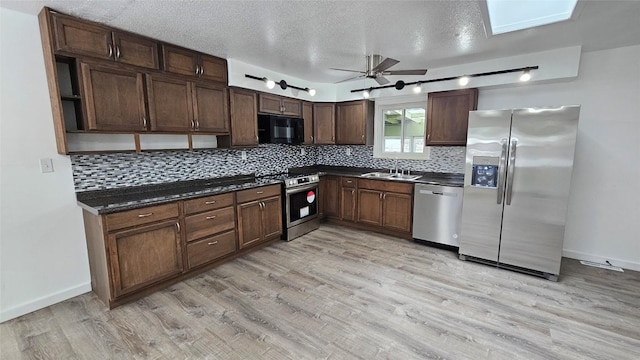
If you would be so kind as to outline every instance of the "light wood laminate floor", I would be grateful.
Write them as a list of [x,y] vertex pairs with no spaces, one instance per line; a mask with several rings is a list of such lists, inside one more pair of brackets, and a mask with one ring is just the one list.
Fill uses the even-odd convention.
[[204,358],[217,359],[338,359],[361,358],[421,359],[428,358],[470,359],[640,359],[640,273],[627,271],[623,273],[583,266],[574,260],[563,259],[560,281],[556,283],[530,276],[475,263],[460,261],[454,253],[391,237],[332,225],[323,225],[321,229],[288,243],[282,242],[223,265],[135,302],[109,311],[91,292],[1,324],[0,359],[68,359],[72,358],[95,359],[113,358],[168,359]]

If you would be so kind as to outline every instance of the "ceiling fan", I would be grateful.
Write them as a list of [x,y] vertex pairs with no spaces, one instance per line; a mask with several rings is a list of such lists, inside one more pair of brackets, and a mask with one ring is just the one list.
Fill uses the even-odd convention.
[[386,70],[398,63],[400,61],[390,58],[385,58],[384,61],[382,56],[377,54],[366,55],[366,71],[350,70],[347,69],[331,68],[333,70],[353,72],[360,73],[360,75],[337,82],[338,83],[349,81],[361,78],[370,78],[376,80],[379,85],[385,85],[389,83],[389,80],[384,77],[384,75],[424,75],[427,73],[427,69],[402,70],[388,71]]

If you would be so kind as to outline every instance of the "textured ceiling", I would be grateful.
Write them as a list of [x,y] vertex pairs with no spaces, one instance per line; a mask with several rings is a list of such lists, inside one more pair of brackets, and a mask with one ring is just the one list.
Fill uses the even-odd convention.
[[401,61],[390,70],[440,67],[581,44],[586,51],[640,44],[640,1],[586,1],[577,19],[532,29],[489,37],[485,35],[479,1],[165,1],[120,0],[100,1],[2,1],[0,6],[36,15],[44,5],[63,12],[222,57],[236,59],[247,63],[315,82],[335,82],[353,76],[349,73],[328,69],[332,67],[364,70],[364,55],[370,53],[378,53]]

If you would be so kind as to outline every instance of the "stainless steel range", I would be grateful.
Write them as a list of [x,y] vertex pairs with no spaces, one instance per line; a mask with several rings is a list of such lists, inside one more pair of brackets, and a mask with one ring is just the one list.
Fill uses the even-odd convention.
[[284,230],[283,239],[288,241],[319,228],[318,207],[318,194],[319,174],[306,174],[304,175],[289,175],[284,177],[284,189],[285,197],[283,213]]

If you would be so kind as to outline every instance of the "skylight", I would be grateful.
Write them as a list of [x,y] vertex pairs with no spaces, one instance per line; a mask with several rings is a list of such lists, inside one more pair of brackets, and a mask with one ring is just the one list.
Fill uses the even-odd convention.
[[574,11],[578,0],[486,0],[489,22],[491,26],[492,34],[500,34],[539,26],[567,20],[571,17]]

